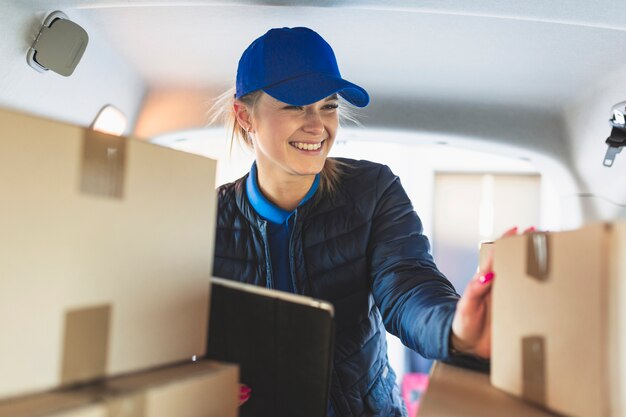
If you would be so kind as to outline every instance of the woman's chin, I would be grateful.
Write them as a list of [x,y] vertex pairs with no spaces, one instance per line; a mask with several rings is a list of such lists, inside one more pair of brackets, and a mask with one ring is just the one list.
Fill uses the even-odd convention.
[[323,170],[324,164],[322,163],[314,166],[310,166],[303,169],[299,170],[299,174],[303,176],[308,176],[310,175],[314,176],[318,174]]

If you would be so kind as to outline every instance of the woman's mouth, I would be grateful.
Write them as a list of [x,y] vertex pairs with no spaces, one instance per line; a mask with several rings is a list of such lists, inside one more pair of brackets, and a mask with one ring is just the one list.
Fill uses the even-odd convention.
[[323,141],[315,143],[299,142],[289,142],[291,146],[303,151],[316,151],[320,149],[325,141],[326,140],[321,140]]

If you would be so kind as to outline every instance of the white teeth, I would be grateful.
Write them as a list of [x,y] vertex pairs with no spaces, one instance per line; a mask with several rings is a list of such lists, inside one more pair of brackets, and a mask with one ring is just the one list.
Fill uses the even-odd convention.
[[322,143],[315,144],[299,143],[295,142],[291,144],[301,150],[309,150],[309,151],[313,150],[317,150],[321,148],[322,144]]

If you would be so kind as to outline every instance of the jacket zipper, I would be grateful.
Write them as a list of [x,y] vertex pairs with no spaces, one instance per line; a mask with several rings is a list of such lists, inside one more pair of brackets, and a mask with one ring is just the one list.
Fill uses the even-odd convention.
[[264,245],[265,258],[266,262],[266,287],[272,289],[273,287],[272,273],[271,260],[269,250],[269,244],[267,236],[267,221],[261,220],[260,225],[261,233]]
[[331,391],[330,395],[329,393],[329,398],[331,406],[336,417],[341,417],[341,412],[338,411],[338,407],[336,406],[337,402],[334,397],[334,396]]
[[293,290],[295,294],[299,294],[299,292],[296,284],[295,269],[295,263],[293,253],[294,240],[293,237],[295,232],[298,214],[297,209],[294,212],[293,227],[290,234],[289,245],[289,251],[290,273],[292,284]]

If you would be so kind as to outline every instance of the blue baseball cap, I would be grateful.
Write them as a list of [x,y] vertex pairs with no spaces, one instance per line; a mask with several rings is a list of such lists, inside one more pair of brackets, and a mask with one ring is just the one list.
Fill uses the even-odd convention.
[[362,87],[345,80],[341,76],[333,50],[321,36],[312,30],[304,27],[280,28],[272,29],[254,41],[244,52],[239,61],[236,82],[236,99],[257,90],[261,90],[278,100],[293,105],[307,105],[321,100],[336,93],[355,106],[364,108],[369,102],[369,95]]

